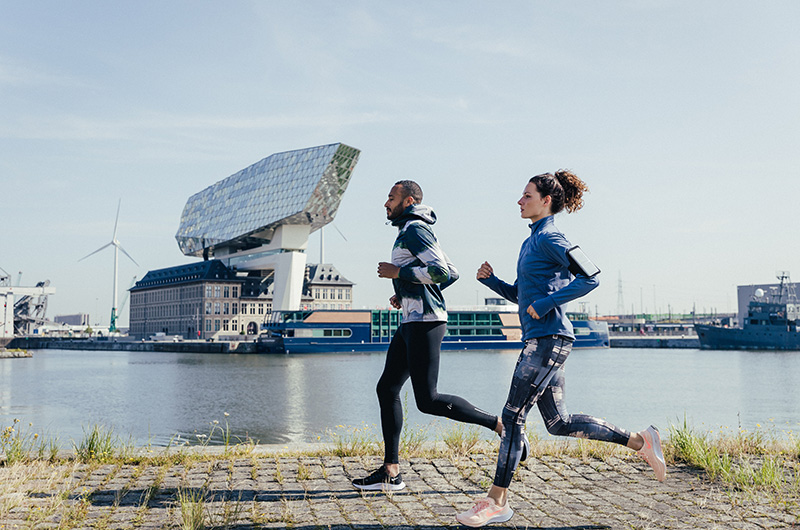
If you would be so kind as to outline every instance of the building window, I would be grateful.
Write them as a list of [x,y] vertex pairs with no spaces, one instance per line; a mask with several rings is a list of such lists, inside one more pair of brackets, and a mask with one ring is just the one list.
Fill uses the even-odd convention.
[[214,303],[214,314],[220,314],[220,304],[221,303],[218,302]]
[[229,320],[225,319],[223,319],[222,323],[222,327],[223,331],[228,331],[229,329]]
[[342,289],[337,289],[337,299],[342,300],[343,295],[342,294]]
[[234,302],[233,304],[232,302],[232,314],[234,315],[238,314],[238,303]]
[[238,331],[238,324],[237,320],[233,319],[231,323],[232,331]]
[[210,285],[206,285],[206,295],[205,293],[206,298],[208,298],[212,297],[212,286]]
[[345,298],[346,300],[350,300],[350,291],[349,289],[345,291]]
[[328,289],[322,289],[322,299],[327,299],[328,295]]
[[241,313],[243,314],[247,314],[247,305],[246,303],[242,303],[241,306]]
[[211,330],[211,320],[209,319],[207,320],[205,320],[205,331],[210,332]]
[[211,314],[212,310],[212,304],[211,302],[207,302],[205,306],[205,314]]
[[262,315],[264,312],[264,304],[260,303],[258,305],[258,314]]
[[220,331],[220,321],[219,319],[215,319],[214,322],[214,331]]
[[315,300],[320,298],[320,289],[314,289],[313,292]]
[[223,305],[223,314],[227,315],[228,313],[229,315],[230,306],[231,305],[227,302],[224,302]]
[[250,304],[250,314],[255,314],[256,312],[256,304]]
[[225,298],[229,298],[230,296],[230,287],[226,285],[223,289],[223,297]]
[[214,297],[219,299],[221,291],[221,287],[219,286],[214,286]]
[[238,286],[233,286],[232,289],[232,297],[234,298],[238,298]]

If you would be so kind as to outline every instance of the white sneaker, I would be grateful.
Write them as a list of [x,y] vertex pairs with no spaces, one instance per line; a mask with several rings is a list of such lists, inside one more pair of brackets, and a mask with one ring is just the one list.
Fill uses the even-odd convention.
[[666,466],[662,451],[660,436],[658,429],[652,425],[641,433],[644,440],[644,444],[638,452],[647,462],[651,466],[654,471],[658,481],[664,481],[666,476]]
[[507,501],[503,507],[498,506],[492,498],[487,497],[477,501],[470,510],[464,512],[456,515],[457,521],[467,526],[474,527],[481,527],[491,523],[508,521],[514,514]]

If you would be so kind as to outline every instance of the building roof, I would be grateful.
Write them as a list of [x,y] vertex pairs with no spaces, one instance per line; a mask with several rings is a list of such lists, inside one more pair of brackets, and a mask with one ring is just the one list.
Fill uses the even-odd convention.
[[307,287],[319,285],[324,286],[330,286],[351,287],[355,284],[347,279],[331,264],[307,264],[308,274],[308,279],[306,283]]
[[184,207],[179,228],[175,237],[182,252],[186,255],[199,256],[218,247],[228,248],[234,251],[253,248],[269,243],[277,227],[283,224],[310,224],[312,232],[332,221],[360,154],[359,150],[340,143],[326,145],[274,154],[191,196]]
[[129,290],[134,291],[170,285],[181,284],[212,280],[233,281],[242,279],[237,277],[234,271],[225,266],[220,260],[210,260],[150,271]]

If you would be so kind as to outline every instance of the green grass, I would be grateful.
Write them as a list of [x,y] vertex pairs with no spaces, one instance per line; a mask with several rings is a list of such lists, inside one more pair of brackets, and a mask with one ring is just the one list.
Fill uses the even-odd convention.
[[[670,465],[684,464],[704,470],[709,480],[718,481],[736,500],[757,496],[766,497],[775,502],[796,502],[800,495],[800,441],[791,435],[781,437],[759,428],[753,431],[737,430],[705,431],[694,428],[685,418],[682,423],[670,425],[663,441],[665,457]],[[210,433],[199,446],[206,446],[212,440],[218,440],[223,449],[221,453],[192,450],[197,446],[179,445],[156,450],[135,451],[132,444],[121,439],[112,429],[96,424],[84,429],[83,439],[73,443],[73,455],[59,454],[57,439],[34,432],[30,423],[26,429],[16,419],[11,425],[0,430],[1,465],[8,467],[20,464],[39,462],[55,463],[72,460],[86,464],[122,464],[170,466],[242,456],[256,459],[255,444],[250,438],[243,441],[232,436],[226,415],[225,423],[212,422]],[[433,433],[427,428],[405,428],[401,436],[401,453],[404,458],[466,457],[477,454],[491,455],[497,452],[497,440],[486,441],[480,428],[453,422]],[[529,430],[530,458],[571,456],[584,459],[637,458],[633,452],[620,446],[583,439],[542,438],[533,430]],[[362,457],[380,455],[383,450],[379,427],[363,425],[356,427],[339,425],[336,430],[327,430],[328,443],[308,453],[314,456]],[[299,480],[309,480],[312,469],[302,467],[297,470]],[[280,482],[284,478],[278,468],[275,478]]]
[[780,439],[761,430],[749,432],[741,429],[729,435],[723,431],[717,435],[696,430],[685,419],[681,425],[670,425],[670,435],[665,447],[665,456],[671,463],[684,463],[705,471],[709,478],[725,485],[729,494],[737,498],[747,499],[755,497],[768,498],[774,503],[795,502],[800,494],[800,465],[798,461],[798,442],[792,438]]

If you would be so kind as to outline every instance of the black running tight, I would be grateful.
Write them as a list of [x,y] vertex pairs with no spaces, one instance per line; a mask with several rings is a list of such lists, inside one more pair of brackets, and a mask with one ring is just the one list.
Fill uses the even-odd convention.
[[446,322],[411,322],[402,324],[395,333],[388,349],[384,370],[377,385],[377,391],[380,408],[382,430],[385,447],[385,464],[399,464],[399,443],[403,422],[403,414],[400,394],[402,386],[410,377],[417,407],[423,413],[445,417],[462,422],[475,424],[494,429],[497,423],[498,417],[477,408],[461,397],[437,393],[441,343],[446,331]]

